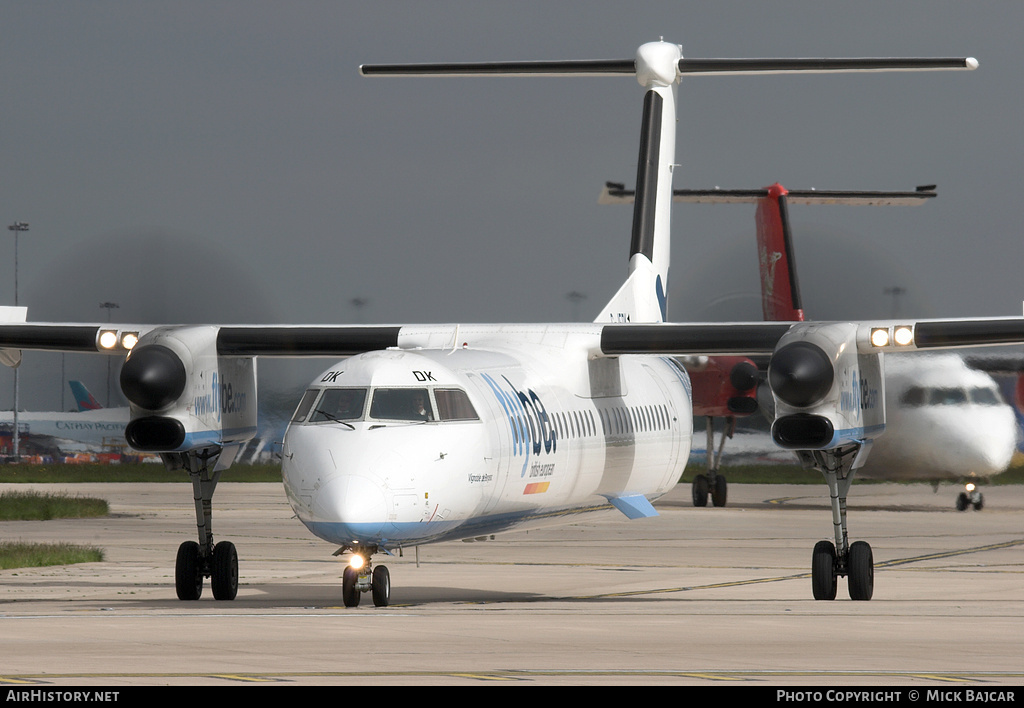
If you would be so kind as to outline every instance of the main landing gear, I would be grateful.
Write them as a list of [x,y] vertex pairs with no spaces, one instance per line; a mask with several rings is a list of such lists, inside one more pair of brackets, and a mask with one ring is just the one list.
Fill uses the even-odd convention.
[[[199,541],[185,541],[179,546],[175,567],[175,584],[177,596],[182,601],[198,600],[202,593],[204,579],[209,577],[215,600],[234,600],[237,594],[238,582],[238,559],[235,547],[232,543],[225,541],[214,543],[211,525],[212,519],[212,498],[221,472],[215,464],[223,452],[219,449],[194,452],[161,455],[168,470],[185,469],[192,480]],[[212,462],[214,467],[212,474],[210,468]]]
[[352,556],[344,570],[342,580],[342,593],[344,605],[348,607],[358,607],[362,593],[370,592],[375,607],[389,606],[391,585],[389,572],[386,566],[381,565],[373,566],[370,559],[378,550],[376,546],[355,546],[343,546],[333,555],[339,555],[348,551],[352,551]]
[[855,445],[827,451],[798,451],[803,467],[812,467],[819,470],[824,476],[829,489],[832,509],[835,542],[823,540],[815,545],[812,555],[812,587],[814,600],[832,600],[836,598],[838,577],[847,576],[850,597],[854,600],[870,600],[873,594],[873,554],[869,544],[860,540],[849,545],[846,518],[846,499],[856,469],[860,467],[866,457],[868,445]]
[[717,454],[714,445],[714,418],[708,415],[706,424],[707,436],[707,475],[701,474],[697,475],[692,484],[692,495],[693,505],[697,507],[703,507],[707,505],[709,495],[714,506],[721,507],[726,506],[727,496],[727,482],[725,477],[718,473],[724,449],[725,440],[732,437],[735,431],[736,417],[727,417]]

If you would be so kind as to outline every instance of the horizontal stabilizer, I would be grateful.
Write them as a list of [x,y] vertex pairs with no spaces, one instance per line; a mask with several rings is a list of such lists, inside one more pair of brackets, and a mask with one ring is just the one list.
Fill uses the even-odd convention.
[[634,519],[655,517],[659,515],[657,511],[646,497],[642,495],[631,495],[629,496],[607,496],[608,501],[628,518],[632,520]]
[[862,72],[960,70],[972,70],[978,67],[978,61],[972,57],[960,58],[829,58],[727,59],[679,59],[679,72],[684,75],[736,75],[802,73],[837,73]]
[[[786,196],[790,204],[822,205],[908,206],[917,206],[937,195],[933,184],[912,191],[838,190],[790,190]],[[716,189],[674,189],[672,202],[683,203],[732,204],[755,204],[768,195],[768,189],[752,189],[732,190]],[[634,190],[626,190],[622,184],[606,183],[598,199],[598,204],[633,204],[635,196]]]
[[[680,58],[677,66],[678,76],[875,72],[901,71],[972,70],[978,67],[977,59],[969,58],[722,58],[701,59]],[[633,58],[603,60],[416,63],[417,64],[366,64],[359,67],[360,74],[367,77],[401,77],[424,76],[460,77],[483,76],[501,77],[530,76],[608,76],[633,75],[637,73],[636,62]]]
[[367,77],[383,76],[388,77],[433,76],[463,77],[478,76],[533,76],[537,75],[558,76],[576,76],[580,75],[601,76],[632,75],[636,73],[635,63],[633,59],[621,60],[529,61],[465,63],[387,64],[372,64],[359,66],[360,74]]

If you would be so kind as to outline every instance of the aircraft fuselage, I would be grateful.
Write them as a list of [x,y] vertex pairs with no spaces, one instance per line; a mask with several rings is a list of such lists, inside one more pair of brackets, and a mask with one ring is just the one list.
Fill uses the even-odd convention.
[[[283,475],[288,497],[298,517],[316,536],[337,544],[373,544],[385,548],[484,535],[526,526],[562,521],[566,515],[609,509],[609,502],[642,498],[641,505],[668,491],[680,478],[691,445],[692,423],[689,380],[684,370],[668,357],[636,355],[591,360],[577,333],[546,328],[489,339],[478,347],[399,349],[369,352],[338,362],[311,383],[284,438]],[[537,339],[528,354],[515,346],[522,337]]]

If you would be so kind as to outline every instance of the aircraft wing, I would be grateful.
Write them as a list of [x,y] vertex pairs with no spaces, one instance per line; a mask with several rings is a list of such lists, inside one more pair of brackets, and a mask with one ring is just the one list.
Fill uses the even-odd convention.
[[686,354],[743,354],[752,355],[772,353],[783,336],[792,331],[808,331],[841,324],[854,328],[856,347],[860,353],[872,353],[1008,345],[1024,343],[1024,318],[1018,317],[972,319],[879,320],[842,323],[816,322],[763,322],[707,324],[616,324],[604,326],[601,335],[601,352],[607,356],[635,353]]
[[[268,356],[293,357],[346,356],[367,351],[404,346],[404,335],[431,325],[129,325],[109,324],[0,323],[0,349],[123,354],[140,338],[159,330],[208,329],[214,341],[217,356]],[[626,354],[734,354],[757,355],[771,354],[781,338],[793,328],[812,328],[836,324],[827,322],[742,322],[738,323],[677,323],[597,325],[601,343],[596,355],[615,356]],[[857,349],[863,353],[926,350],[1024,344],[1024,317],[985,318],[876,320],[847,323],[856,328]],[[488,325],[476,325],[475,329],[490,329]],[[909,337],[897,344],[899,336]]]
[[[366,351],[398,346],[399,326],[261,325],[208,325],[215,333],[217,354],[224,356],[345,356]],[[65,324],[36,323],[0,324],[0,349],[122,354],[130,350],[140,338],[157,330],[172,330],[180,326],[172,325]],[[181,325],[190,328],[195,325]]]

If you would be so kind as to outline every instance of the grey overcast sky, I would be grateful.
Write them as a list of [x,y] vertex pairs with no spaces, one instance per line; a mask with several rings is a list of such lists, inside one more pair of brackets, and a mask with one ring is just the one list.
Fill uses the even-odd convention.
[[[814,318],[1017,315],[1022,309],[1020,209],[1024,83],[1024,3],[1004,1],[714,2],[476,2],[223,1],[5,0],[0,6],[0,219],[31,223],[19,241],[19,298],[33,321],[104,321],[100,302],[115,302],[114,321],[285,323],[590,320],[626,277],[630,208],[596,204],[604,180],[635,181],[642,89],[630,78],[369,79],[358,76],[358,64],[383,62],[628,58],[640,44],[663,37],[692,57],[879,56],[976,56],[981,68],[959,73],[691,78],[680,86],[675,187],[761,187],[776,181],[795,188],[904,189],[935,182],[940,196],[921,208],[792,207],[804,307]],[[676,320],[759,319],[752,206],[676,205],[668,316]],[[22,408],[38,410],[61,407],[60,356],[30,353],[23,368]],[[66,378],[81,378],[105,401],[106,365],[102,356],[77,356],[65,361]],[[327,366],[315,362],[297,375],[271,364],[261,372],[268,389],[285,388]],[[13,238],[5,229],[0,302],[14,301]],[[0,372],[0,406],[10,407],[10,372]],[[906,290],[898,300],[884,293],[894,286]],[[587,295],[576,305],[566,295],[573,290]]]

